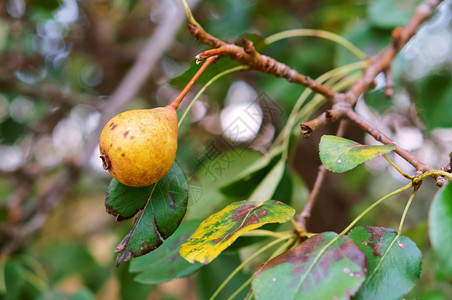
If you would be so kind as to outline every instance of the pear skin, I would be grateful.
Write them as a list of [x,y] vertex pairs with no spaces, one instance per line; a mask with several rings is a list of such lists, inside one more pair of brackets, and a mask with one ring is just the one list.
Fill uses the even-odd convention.
[[150,185],[160,180],[170,169],[175,159],[177,150],[178,126],[178,121],[177,114],[174,108],[169,106],[150,109],[132,110],[121,113],[111,119],[105,126],[102,131],[100,138],[99,147],[104,169],[108,170],[112,177],[123,184],[134,187],[141,187]]

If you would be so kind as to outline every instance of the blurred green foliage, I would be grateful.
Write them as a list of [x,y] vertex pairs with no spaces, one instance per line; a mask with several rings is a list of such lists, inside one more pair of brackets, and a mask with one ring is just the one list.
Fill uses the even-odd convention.
[[[73,144],[76,154],[86,146],[95,115],[109,102],[104,97],[111,95],[133,63],[142,46],[158,26],[166,6],[181,6],[177,0],[153,1],[120,0],[110,1],[7,0],[0,5],[0,249],[5,249],[16,234],[9,229],[29,221],[34,211],[45,211],[49,203],[35,201],[52,193],[53,183],[80,163],[68,147]],[[115,270],[113,250],[132,224],[119,225],[104,212],[103,193],[110,178],[93,168],[78,169],[80,176],[69,188],[69,192],[54,210],[50,210],[43,230],[20,241],[21,245],[6,257],[0,256],[0,299],[163,299],[208,299],[223,281],[241,262],[240,256],[254,239],[239,239],[234,247],[187,279],[170,282],[167,286],[145,285],[135,282],[126,265]],[[228,0],[224,1],[206,0],[199,3],[193,14],[207,31],[220,38],[235,41],[245,36],[259,39],[284,30],[302,28],[315,28],[334,32],[348,39],[369,55],[374,55],[390,42],[392,28],[405,24],[419,1],[350,1],[327,0],[315,1]],[[186,218],[201,220],[231,202],[246,199],[275,162],[231,186],[224,185],[261,156],[252,150],[234,153],[233,162],[213,179],[205,170],[216,161],[202,156],[211,143],[221,138],[218,122],[211,126],[198,121],[182,126],[177,159],[186,170],[194,196]],[[406,66],[419,63],[404,51],[393,66],[396,98],[384,99],[384,85],[366,93],[363,99],[378,117],[392,111],[398,94],[409,95],[409,105],[418,104],[421,121],[425,124],[427,137],[435,134],[435,128],[452,128],[451,56],[415,77]],[[122,109],[163,105],[188,81],[195,67],[194,56],[206,48],[195,41],[183,26],[171,47],[157,63],[139,94]],[[319,211],[343,210],[342,221],[349,219],[360,212],[381,195],[381,190],[390,190],[396,180],[385,173],[360,167],[328,182],[327,190],[319,202]],[[314,78],[333,68],[357,61],[345,48],[327,41],[310,37],[285,40],[261,49],[264,53]],[[275,136],[285,124],[288,114],[304,88],[270,76],[251,71],[229,75],[209,88],[202,100],[209,103],[206,114],[217,120],[232,82],[242,80],[258,93],[265,92],[285,113],[273,122]],[[408,298],[445,299],[451,294],[451,278],[442,272],[442,265],[431,251],[427,238],[425,205],[412,208],[421,218],[407,221],[407,235],[418,244],[424,253],[422,277]],[[273,196],[277,200],[290,203],[299,210],[307,197],[307,184],[312,185],[318,165],[318,140],[294,142],[295,147],[309,147],[312,153],[295,151]],[[396,223],[403,206],[385,204],[365,220],[380,225],[389,218]],[[252,270],[239,273],[219,295],[219,299],[226,299],[251,276]],[[218,72],[237,64],[225,58],[202,76],[201,85]],[[73,135],[63,132],[64,143],[58,144],[58,130],[63,124],[70,125]],[[79,116],[74,108],[86,105],[93,113]],[[430,203],[432,186],[427,194],[415,201]],[[327,216],[319,213],[318,223],[330,224]],[[364,134],[353,132],[353,140],[362,140]],[[242,299],[248,294],[246,288],[237,298]],[[339,222],[329,230],[341,230]],[[432,53],[420,55],[427,60]]]

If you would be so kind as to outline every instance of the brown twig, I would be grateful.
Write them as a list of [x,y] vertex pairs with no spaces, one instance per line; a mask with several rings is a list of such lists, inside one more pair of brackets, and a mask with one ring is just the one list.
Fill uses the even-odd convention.
[[365,70],[363,75],[346,93],[347,101],[353,105],[358,99],[360,95],[369,89],[377,75],[383,71],[389,69],[395,56],[417,31],[420,25],[431,16],[436,8],[443,0],[427,0],[426,2],[418,6],[415,13],[408,23],[403,28],[399,27],[393,30],[391,44],[380,52],[377,56],[371,58],[371,64]]
[[[376,56],[369,59],[370,63],[364,72],[363,76],[353,84],[351,88],[344,94],[342,98],[337,95],[334,97],[337,101],[332,108],[327,114],[323,114],[319,117],[305,123],[301,124],[304,136],[309,136],[312,131],[334,121],[334,118],[327,118],[328,114],[333,115],[337,118],[344,117],[351,120],[376,139],[386,145],[396,145],[396,150],[394,151],[411,164],[418,170],[425,172],[431,169],[408,151],[395,144],[391,139],[365,121],[353,111],[353,107],[361,94],[373,86],[377,75],[382,72],[385,72],[387,83],[386,95],[391,96],[392,92],[392,78],[390,73],[390,69],[392,62],[396,55],[400,50],[416,32],[423,21],[430,17],[434,10],[443,0],[428,0],[418,7],[414,15],[404,28],[398,27],[393,30],[391,43]],[[349,108],[344,105],[340,106],[344,102],[349,103]]]
[[323,113],[317,117],[307,122],[303,123],[300,124],[302,131],[303,137],[306,138],[310,136],[317,128],[322,127],[329,123],[336,121],[336,119],[332,116],[333,111],[332,110],[328,110]]
[[[228,56],[240,63],[248,66],[252,69],[277,76],[308,87],[330,100],[333,104],[332,108],[315,119],[302,124],[303,136],[307,137],[316,129],[344,117],[350,119],[380,142],[393,145],[392,140],[375,128],[364,121],[353,111],[353,107],[361,94],[373,86],[377,75],[382,72],[386,72],[388,87],[392,88],[392,80],[389,70],[395,56],[417,31],[419,27],[433,12],[443,0],[427,0],[426,2],[418,6],[415,13],[405,27],[398,27],[393,30],[391,43],[376,56],[369,59],[370,63],[364,72],[363,76],[353,84],[351,88],[344,94],[336,93],[329,88],[277,61],[267,56],[259,54],[254,48],[251,42],[243,39],[244,47],[222,41],[204,31],[204,29],[189,24],[188,27],[192,35],[197,38],[199,42],[209,45],[215,49],[208,50],[198,55],[197,60],[203,60],[213,55]],[[417,170],[426,171],[432,169],[397,144],[395,152],[414,166]],[[391,90],[387,90],[389,95]]]
[[279,77],[283,77],[289,81],[308,87],[315,92],[320,94],[334,103],[336,102],[336,93],[328,87],[319,83],[308,76],[302,74],[282,63],[270,57],[261,54],[256,51],[252,43],[246,39],[242,39],[243,47],[237,45],[224,42],[211,35],[202,29],[188,23],[188,28],[191,34],[200,42],[208,45],[216,49],[207,50],[197,56],[197,60],[203,60],[213,55],[229,56],[234,60],[244,65],[247,65],[251,69],[259,71]]
[[385,89],[385,97],[388,98],[392,98],[393,96],[394,91],[393,88],[393,81],[392,74],[390,68],[388,68],[383,71],[384,72],[386,84]]
[[317,176],[315,182],[308,199],[301,213],[297,216],[296,221],[297,225],[305,232],[307,232],[306,224],[311,215],[311,212],[316,201],[322,185],[326,176],[327,171],[325,165],[321,164],[318,169]]
[[391,139],[381,132],[369,124],[365,121],[352,110],[347,110],[347,118],[352,121],[378,141],[386,145],[393,145],[396,147],[394,151],[408,162],[418,170],[425,172],[432,169],[429,167],[419,160],[412,154],[408,151],[395,144]]
[[[353,107],[362,93],[375,86],[375,79],[379,73],[384,72],[386,76],[386,88],[385,93],[387,97],[392,97],[393,91],[392,76],[390,72],[391,65],[394,58],[416,32],[421,24],[430,16],[442,0],[428,0],[417,8],[416,12],[404,28],[398,27],[393,30],[391,44],[383,50],[376,56],[369,59],[370,64],[364,71],[363,76],[353,84],[351,88],[345,93],[337,93],[307,76],[299,73],[293,69],[267,56],[259,54],[254,48],[251,42],[242,39],[244,47],[224,42],[209,34],[202,29],[191,24],[187,25],[191,33],[199,42],[209,45],[214,48],[199,54],[196,60],[201,61],[212,56],[229,56],[234,60],[252,69],[284,78],[291,82],[297,83],[310,88],[316,93],[320,94],[333,103],[333,107],[312,120],[301,124],[304,137],[308,137],[313,131],[327,124],[343,118],[351,120],[376,139],[386,145],[395,145],[395,152],[410,163],[418,170],[424,172],[431,169],[408,151],[393,143],[391,139],[365,121],[354,112]],[[326,168],[321,164],[317,177],[309,198],[302,212],[297,218],[296,223],[302,229],[306,231],[306,223],[309,218],[326,174]],[[337,135],[341,136],[345,127],[346,120],[342,120]]]
[[[325,166],[322,163],[319,167],[317,175],[315,182],[308,199],[301,213],[297,216],[296,220],[296,224],[305,232],[307,232],[307,222],[311,216],[311,212],[314,206],[327,173]],[[346,120],[342,120],[339,125],[336,136],[343,136],[345,133],[348,121]]]
[[305,138],[309,137],[313,131],[330,123],[336,122],[338,120],[346,116],[346,112],[352,108],[347,102],[343,101],[344,98],[340,97],[344,94],[338,94],[337,99],[340,99],[337,103],[333,105],[332,109],[326,111],[317,117],[307,122],[300,124],[302,131],[304,139]]

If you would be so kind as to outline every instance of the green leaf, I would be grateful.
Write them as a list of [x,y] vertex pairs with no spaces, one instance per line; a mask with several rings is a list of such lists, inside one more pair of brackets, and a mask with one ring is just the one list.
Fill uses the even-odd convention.
[[321,160],[327,169],[337,173],[342,173],[352,169],[358,165],[376,157],[394,150],[396,146],[373,146],[363,145],[347,139],[330,135],[324,135],[321,139],[319,147]]
[[378,0],[374,1],[371,1],[368,6],[368,16],[373,25],[380,28],[392,30],[394,27],[401,26],[405,25],[410,19],[413,15],[418,4],[422,2],[421,0],[396,0],[398,1],[390,0]]
[[348,299],[356,293],[365,278],[366,266],[366,258],[349,237],[338,237],[337,233],[327,232],[312,237],[295,247],[265,263],[255,274],[252,284],[257,299]]
[[[96,299],[95,295],[88,289],[85,287],[81,287],[83,288],[79,288],[79,290],[71,295],[69,299],[72,300],[92,300]],[[42,297],[45,299],[52,299],[49,297]],[[60,299],[63,297],[56,297],[53,299]]]
[[279,184],[283,175],[285,167],[285,161],[280,160],[266,176],[262,181],[255,189],[253,193],[248,200],[253,201],[262,202],[270,200]]
[[130,13],[134,8],[137,5],[138,1],[139,0],[125,0],[124,3],[128,12]]
[[142,272],[134,279],[139,282],[146,284],[153,284],[170,281],[173,279],[178,278],[185,277],[193,273],[204,265],[198,263],[190,264],[179,255],[180,246],[193,234],[201,221],[191,220],[182,224],[171,237],[166,240],[163,245],[154,251],[143,256],[135,259],[131,262],[129,270],[131,272]]
[[268,166],[281,154],[282,147],[276,147],[266,154],[257,159],[252,163],[247,164],[246,168],[238,173],[238,175],[232,177],[232,180],[229,180],[219,188],[223,191],[227,191],[229,187],[233,187],[240,182],[245,180]]
[[452,250],[452,183],[449,182],[447,185],[442,187],[436,194],[432,202],[429,213],[429,234],[431,243],[434,250],[438,255],[444,266],[444,272],[449,275],[452,275],[452,261],[450,257]]
[[417,82],[416,85],[420,87],[420,95],[416,98],[422,118],[430,131],[436,128],[452,128],[452,104],[452,76],[448,73],[445,74],[437,74],[429,76],[425,79]]
[[208,159],[200,162],[199,168],[195,175],[191,177],[190,181],[191,191],[192,191],[189,208],[187,214],[187,219],[204,219],[213,213],[233,202],[248,198],[250,193],[249,188],[252,184],[257,185],[260,181],[254,182],[254,180],[248,181],[240,186],[236,186],[234,195],[226,195],[218,190],[222,186],[243,169],[245,165],[252,163],[261,157],[260,153],[250,150],[236,151],[238,150],[231,150],[223,153],[216,157]]
[[5,292],[6,289],[6,295],[0,294],[2,297],[2,299],[35,299],[39,296],[40,290],[40,283],[44,280],[36,274],[27,268],[23,263],[16,259],[10,257],[6,262],[2,262],[2,267],[0,270],[3,274],[4,278],[4,286],[2,287]]
[[[119,293],[118,298],[121,299],[134,300],[138,300],[147,299],[152,292],[157,289],[158,285],[145,285],[138,282],[134,280],[133,276],[129,272],[128,268],[118,268],[116,272],[119,288]],[[130,261],[133,262],[134,260]]]
[[400,299],[413,287],[421,272],[422,259],[422,255],[416,244],[407,237],[398,235],[393,229],[370,226],[359,226],[350,232],[349,236],[363,253],[365,253],[368,262],[366,279],[354,299],[368,299],[379,300]]
[[206,264],[210,262],[220,254],[225,249],[230,245],[243,233],[262,226],[268,223],[284,223],[294,216],[295,210],[292,208],[278,201],[268,201],[264,202],[252,201],[239,201],[228,206],[204,220],[193,235],[181,246],[180,254],[187,260],[192,263],[196,261]]
[[363,98],[368,106],[372,107],[380,113],[384,113],[387,109],[391,108],[393,104],[391,100],[386,97],[385,92],[385,88],[383,87],[384,88],[380,88],[367,91],[363,94]]
[[125,185],[119,182],[115,179],[112,179],[109,185],[106,196],[105,200],[105,204],[107,212],[115,216],[117,221],[126,220],[131,218],[139,211],[145,206],[151,194],[155,184],[149,186],[143,187],[133,187]]
[[100,266],[85,243],[81,243],[78,241],[59,240],[61,241],[48,241],[40,244],[33,249],[34,253],[37,255],[36,259],[43,265],[48,273],[49,284],[53,285],[73,276],[77,276],[81,282],[93,292],[99,291],[108,279],[110,275],[109,268]]
[[[289,205],[296,204],[292,202],[294,195],[294,176],[298,176],[293,172],[292,172],[290,168],[286,165],[283,172],[282,176],[273,194],[270,198],[274,200],[280,201]],[[297,198],[304,195],[301,193],[297,195],[296,194]],[[300,203],[304,200],[300,199]]]
[[121,242],[115,250],[118,254],[116,262],[117,266],[133,257],[141,256],[155,249],[161,245],[163,240],[172,235],[179,225],[186,211],[188,200],[188,185],[186,177],[182,169],[176,161],[168,173],[159,181],[152,185],[152,189],[148,197],[143,209],[137,216],[134,224],[131,230]]
[[[226,279],[242,262],[238,253],[224,253],[209,264],[200,269],[196,274],[195,281],[196,279],[196,286],[198,294],[198,299],[210,299],[217,289]],[[228,283],[222,290],[215,299],[226,300],[245,282],[249,279],[252,274],[247,270],[241,269]],[[245,299],[249,289],[245,289],[233,299]]]
[[[382,49],[387,46],[391,36],[391,31],[387,30],[381,30],[370,25],[364,19],[353,26],[350,26],[347,31],[343,36],[360,49],[370,56],[375,55]],[[354,54],[344,47],[340,45],[336,45],[335,66],[340,67],[358,60]]]

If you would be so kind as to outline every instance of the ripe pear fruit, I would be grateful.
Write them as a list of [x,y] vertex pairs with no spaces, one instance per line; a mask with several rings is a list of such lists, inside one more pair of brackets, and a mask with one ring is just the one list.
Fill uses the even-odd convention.
[[112,177],[123,184],[134,187],[141,187],[150,185],[160,180],[170,169],[175,159],[177,148],[178,126],[178,120],[175,108],[171,106],[150,109],[132,110],[121,113],[111,119],[105,126],[102,131],[100,138],[99,147],[104,169],[108,170]]

